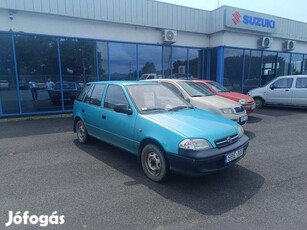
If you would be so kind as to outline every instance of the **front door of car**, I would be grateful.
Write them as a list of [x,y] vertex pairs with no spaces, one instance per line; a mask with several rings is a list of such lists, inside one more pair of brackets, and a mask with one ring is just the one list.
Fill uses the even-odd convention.
[[292,86],[293,82],[293,78],[282,78],[277,80],[268,86],[267,91],[267,103],[272,104],[279,104],[290,105],[292,100],[293,89]]
[[121,86],[115,85],[110,84],[107,89],[103,105],[103,118],[104,136],[106,141],[114,145],[129,151],[133,151],[133,140],[134,140],[133,136],[136,117],[137,116],[136,112],[130,114],[118,112],[114,111],[115,106],[120,105],[124,105],[128,108],[131,108],[128,101],[123,89]]

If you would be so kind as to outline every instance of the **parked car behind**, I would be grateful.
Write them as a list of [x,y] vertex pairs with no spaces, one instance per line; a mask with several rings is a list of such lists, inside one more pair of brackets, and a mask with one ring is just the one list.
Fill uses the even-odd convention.
[[164,179],[168,171],[172,171],[192,175],[201,175],[223,169],[235,163],[245,155],[249,139],[244,133],[243,128],[235,122],[205,111],[197,109],[163,85],[150,82],[116,82],[100,82],[88,83],[76,99],[74,105],[74,123],[73,128],[76,133],[79,142],[86,143],[91,136],[116,146],[137,156],[141,162],[142,168],[147,177],[154,181],[160,181]]
[[19,89],[22,90],[28,90],[29,86],[29,83],[27,81],[23,80],[19,80]]
[[178,95],[188,101],[193,105],[201,109],[204,109],[210,112],[220,115],[237,122],[242,125],[243,125],[247,122],[248,118],[247,114],[243,107],[240,104],[226,98],[215,95],[202,83],[195,82],[186,80],[164,79],[158,80],[151,80],[154,81],[160,82],[164,85],[175,92]]
[[157,73],[145,73],[147,74],[142,74],[139,80],[154,79],[162,78],[162,76],[160,75],[155,74]]
[[6,90],[10,89],[10,86],[8,81],[6,80],[0,80],[0,89]]
[[277,105],[298,106],[307,106],[307,75],[291,75],[289,76],[281,76],[276,78],[272,80],[262,87],[251,90],[248,93],[248,95],[254,98],[256,104],[256,108],[260,108],[267,104]]
[[228,89],[217,82],[210,80],[196,80],[196,82],[199,82],[205,84],[210,90],[212,92],[216,95],[232,100],[241,104],[248,114],[254,112],[256,106],[254,101],[253,98],[247,95],[236,92],[233,92]]
[[[68,82],[64,81],[62,84],[63,90],[63,97],[64,101],[73,102],[78,94],[81,88],[79,84],[75,82]],[[50,94],[51,100],[53,104],[57,104],[61,102],[62,99],[61,94],[61,82],[56,82],[53,89],[50,92]]]

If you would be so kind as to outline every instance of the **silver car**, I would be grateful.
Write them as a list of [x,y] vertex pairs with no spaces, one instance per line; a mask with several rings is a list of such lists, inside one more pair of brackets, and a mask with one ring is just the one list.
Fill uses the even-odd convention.
[[267,104],[277,105],[298,106],[307,106],[307,75],[291,75],[287,76],[281,76],[274,79],[266,84],[265,86],[248,91],[248,95],[254,98],[256,104],[256,108],[260,108]]

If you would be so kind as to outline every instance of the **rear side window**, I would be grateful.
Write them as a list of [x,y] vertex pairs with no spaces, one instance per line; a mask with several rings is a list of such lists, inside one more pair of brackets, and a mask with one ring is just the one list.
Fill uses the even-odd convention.
[[296,88],[307,88],[307,78],[297,78],[296,83]]
[[89,103],[90,101],[91,96],[94,86],[95,85],[90,85],[90,87],[87,92],[85,96],[84,101],[85,103]]
[[125,105],[128,107],[129,105],[125,95],[122,88],[120,86],[114,85],[109,85],[107,91],[105,98],[104,107],[107,108],[108,108],[113,110],[116,105]]
[[285,78],[277,80],[274,84],[275,88],[291,88],[293,80],[293,78]]
[[91,85],[86,85],[83,89],[78,95],[76,99],[78,101],[83,101],[83,99],[85,96]]
[[100,106],[101,104],[102,96],[104,91],[105,85],[101,84],[98,84],[94,86],[92,93],[89,100],[89,104],[96,105],[96,106]]

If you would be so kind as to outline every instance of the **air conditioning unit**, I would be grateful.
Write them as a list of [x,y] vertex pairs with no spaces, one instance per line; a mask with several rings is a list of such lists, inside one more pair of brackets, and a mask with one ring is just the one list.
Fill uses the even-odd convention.
[[163,39],[163,43],[166,44],[172,44],[176,42],[177,38],[177,31],[173,30],[163,30],[162,39]]
[[296,46],[296,41],[290,40],[286,40],[283,44],[283,49],[289,51],[294,50]]
[[269,37],[261,37],[259,40],[259,47],[262,48],[269,48],[271,47],[273,42],[273,38]]

